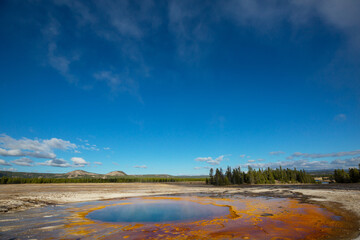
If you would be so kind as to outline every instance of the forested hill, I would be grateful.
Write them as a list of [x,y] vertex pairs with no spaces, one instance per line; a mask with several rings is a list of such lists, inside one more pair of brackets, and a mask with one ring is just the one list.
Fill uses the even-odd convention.
[[81,170],[77,170],[66,173],[45,173],[23,172],[0,171],[0,177],[15,178],[30,178],[34,179],[36,178],[59,179],[78,179],[82,178],[101,179],[124,178],[165,178],[176,178],[187,179],[191,180],[192,179],[205,179],[207,176],[175,176],[167,174],[155,174],[133,175],[129,175],[122,171],[113,171],[106,174],[101,174],[93,173]]
[[13,184],[36,183],[105,183],[124,183],[147,182],[152,182],[150,183],[159,182],[163,183],[168,182],[205,182],[205,177],[201,176],[182,176],[182,177],[163,174],[132,175],[128,175],[122,171],[113,171],[107,174],[100,174],[92,173],[81,170],[76,170],[71,172],[61,174],[47,173],[36,173],[18,172],[0,171],[0,184]]
[[73,178],[110,178],[123,177],[128,175],[122,171],[114,171],[107,174],[101,174],[93,173],[81,170],[76,170],[66,173],[45,173],[23,172],[0,171],[0,177],[10,177],[15,178],[13,177],[22,178],[47,178],[51,179],[55,178],[59,178],[63,179],[68,178],[68,179]]

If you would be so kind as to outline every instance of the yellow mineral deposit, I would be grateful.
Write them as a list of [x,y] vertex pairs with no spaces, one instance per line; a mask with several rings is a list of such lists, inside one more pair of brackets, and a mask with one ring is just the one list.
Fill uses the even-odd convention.
[[[228,199],[205,197],[145,197],[130,201],[123,200],[121,203],[84,207],[80,209],[70,209],[74,212],[68,220],[69,222],[66,226],[66,234],[65,238],[73,238],[77,236],[93,238],[94,239],[133,239],[272,239],[335,239],[341,235],[346,229],[352,228],[351,220],[346,216],[341,216],[332,210],[309,203],[303,203],[294,199],[280,198],[276,199],[254,198]],[[87,215],[91,212],[111,206],[130,204],[147,201],[158,202],[163,200],[187,202],[193,202],[204,205],[210,205],[228,208],[228,214],[208,219],[193,221],[171,222],[131,224],[122,222],[120,223],[114,223],[95,221],[87,218]]]

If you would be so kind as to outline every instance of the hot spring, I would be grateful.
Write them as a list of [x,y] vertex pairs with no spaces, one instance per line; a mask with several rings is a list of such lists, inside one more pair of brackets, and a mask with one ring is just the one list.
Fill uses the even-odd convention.
[[98,210],[89,213],[86,217],[92,220],[110,222],[146,223],[151,222],[158,223],[162,222],[185,221],[194,221],[222,216],[229,214],[229,207],[221,207],[210,204],[204,205],[194,202],[184,201],[160,200],[156,202],[137,201],[131,204],[111,206]]
[[10,214],[7,218],[14,219],[12,226],[10,221],[0,221],[8,231],[0,233],[0,238],[5,239],[15,238],[58,239],[274,239],[349,239],[355,231],[353,218],[346,214],[341,210],[337,211],[336,208],[327,208],[314,204],[302,202],[295,199],[285,198],[231,196],[226,198],[203,196],[160,196],[155,197],[129,198],[125,199],[91,202],[50,207],[28,211],[20,218]]

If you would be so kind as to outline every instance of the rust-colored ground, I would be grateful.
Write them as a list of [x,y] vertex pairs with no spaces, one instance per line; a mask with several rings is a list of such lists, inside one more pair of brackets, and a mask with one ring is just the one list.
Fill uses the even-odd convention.
[[[7,235],[7,239],[21,234],[28,235],[27,229],[38,239],[45,239],[56,232],[60,232],[67,223],[63,218],[48,218],[43,215],[55,215],[46,213],[42,215],[32,214],[40,207],[55,204],[57,209],[68,204],[76,206],[76,203],[110,199],[119,199],[133,197],[147,197],[171,194],[187,194],[199,196],[210,196],[220,198],[240,199],[244,196],[285,198],[296,199],[298,204],[303,203],[312,203],[327,207],[337,215],[345,216],[345,220],[349,223],[342,229],[338,228],[340,235],[332,239],[360,239],[359,233],[360,199],[360,184],[332,184],[322,185],[318,184],[282,185],[247,185],[223,187],[217,187],[195,183],[167,184],[128,183],[98,184],[36,184],[0,185],[0,238]],[[77,228],[67,228],[66,234],[70,234],[73,229],[73,239],[79,237],[76,232],[92,232],[87,221],[81,220],[77,214],[86,210],[76,209],[69,221],[80,224]],[[124,227],[117,225],[112,228],[98,228],[96,236],[108,237],[119,233],[119,229],[126,230],[141,227],[137,225]],[[272,227],[262,227],[265,223],[271,226],[267,221],[276,218],[281,221],[282,214],[274,216],[261,217],[262,221],[257,223],[252,229],[258,229],[259,234]],[[228,239],[232,233],[225,231],[209,236]],[[25,221],[16,221],[20,219],[29,219],[30,225]],[[178,228],[186,230],[189,226],[183,225]],[[142,225],[142,232],[150,233]],[[36,224],[32,224],[31,218],[36,218]],[[169,229],[163,233],[167,234],[173,230]],[[135,235],[124,235],[130,239]],[[159,237],[162,233],[155,230]],[[229,224],[227,229],[231,229]],[[129,234],[137,231],[128,232]],[[59,212],[54,214],[63,214]],[[247,235],[242,237],[246,239]]]
[[326,209],[313,204],[302,203],[297,200],[284,198],[280,199],[251,198],[229,199],[202,197],[144,197],[136,201],[158,201],[162,200],[183,201],[190,201],[202,204],[211,204],[217,206],[225,206],[229,208],[229,214],[220,217],[192,222],[147,223],[137,224],[99,222],[88,219],[86,215],[90,212],[118,204],[134,204],[126,200],[115,203],[110,202],[96,206],[93,205],[69,210],[73,212],[65,226],[66,232],[65,238],[117,239],[230,239],[337,239],[342,238],[353,231],[354,226],[346,215],[341,217],[340,221],[336,216],[340,213],[335,213]]

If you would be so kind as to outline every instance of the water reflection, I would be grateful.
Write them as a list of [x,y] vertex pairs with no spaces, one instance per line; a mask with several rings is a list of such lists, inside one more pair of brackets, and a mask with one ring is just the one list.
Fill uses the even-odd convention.
[[126,222],[130,223],[157,222],[182,221],[193,221],[212,218],[222,216],[229,214],[229,207],[221,207],[210,204],[204,205],[194,202],[166,200],[160,200],[156,202],[139,201],[131,204],[111,206],[91,212],[87,216],[89,219],[107,222]]

